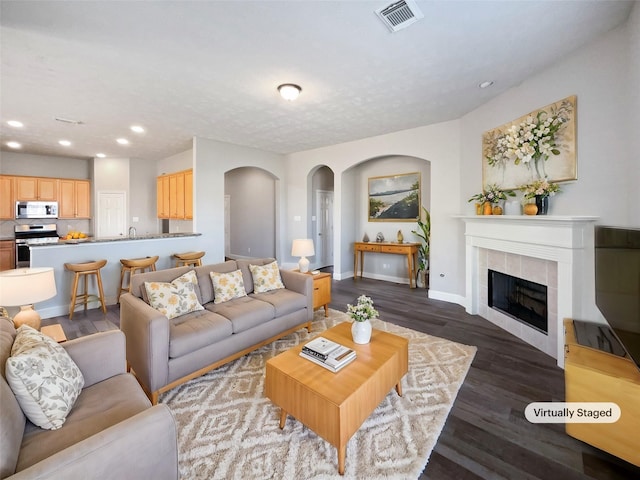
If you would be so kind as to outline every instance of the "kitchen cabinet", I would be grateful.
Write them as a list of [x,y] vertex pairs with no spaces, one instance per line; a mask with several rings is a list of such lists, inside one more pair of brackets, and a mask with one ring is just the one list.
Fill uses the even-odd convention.
[[90,182],[87,180],[61,179],[59,182],[59,218],[90,218],[91,213],[90,202]]
[[31,200],[42,201],[58,201],[58,186],[59,180],[55,178],[33,177],[26,177],[16,176],[14,182],[16,201],[27,201]]
[[15,268],[15,252],[16,244],[14,240],[2,240],[0,243],[0,271],[9,270]]
[[157,177],[157,218],[184,219],[189,219],[193,218],[193,203],[192,170],[187,170]]
[[15,206],[14,183],[14,177],[2,175],[0,178],[0,219],[4,220],[15,219]]

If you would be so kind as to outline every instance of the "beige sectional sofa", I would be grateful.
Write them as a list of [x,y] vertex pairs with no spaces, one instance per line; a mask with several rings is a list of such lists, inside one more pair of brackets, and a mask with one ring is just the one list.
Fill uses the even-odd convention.
[[125,349],[125,337],[121,331],[112,331],[91,335],[63,343],[64,350],[82,373],[84,385],[61,427],[51,430],[38,427],[27,419],[15,394],[7,381],[8,368],[6,364],[16,337],[16,331],[10,319],[0,317],[0,403],[1,407],[0,432],[0,478],[21,479],[118,479],[131,478],[178,479],[177,431],[174,419],[166,405],[152,406],[134,377],[126,372]]
[[[120,296],[120,326],[127,339],[127,362],[154,404],[158,402],[159,395],[182,383],[207,372],[301,328],[310,329],[313,316],[313,280],[309,275],[278,269],[284,287],[260,293],[254,292],[254,279],[250,267],[272,265],[275,259],[243,259],[196,267],[181,267],[134,275],[131,281],[131,292]],[[191,270],[195,270],[197,281],[195,291],[199,304],[204,308],[171,319],[149,304],[150,300],[146,291],[145,282],[172,282]],[[244,288],[243,296],[217,303],[211,273],[230,274],[240,271]]]

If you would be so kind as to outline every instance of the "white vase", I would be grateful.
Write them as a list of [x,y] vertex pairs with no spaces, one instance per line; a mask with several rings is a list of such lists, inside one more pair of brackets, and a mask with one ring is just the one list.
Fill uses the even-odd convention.
[[351,328],[353,340],[355,344],[366,344],[370,342],[372,330],[371,322],[368,320],[364,321],[354,321]]

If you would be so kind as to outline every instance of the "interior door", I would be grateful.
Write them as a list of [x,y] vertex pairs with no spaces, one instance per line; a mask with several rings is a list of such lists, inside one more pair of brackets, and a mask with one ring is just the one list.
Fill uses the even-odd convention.
[[104,192],[98,192],[98,205],[96,223],[96,236],[101,237],[113,237],[123,235],[128,235],[126,219],[126,192]]
[[316,263],[318,268],[333,265],[333,198],[334,194],[332,191],[318,190],[316,194],[317,229],[316,248]]

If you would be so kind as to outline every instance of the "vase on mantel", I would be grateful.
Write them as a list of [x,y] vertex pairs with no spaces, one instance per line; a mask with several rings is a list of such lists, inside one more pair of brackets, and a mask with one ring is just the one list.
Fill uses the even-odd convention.
[[535,197],[535,203],[538,209],[537,214],[538,215],[547,215],[548,211],[549,203],[549,196],[537,195]]
[[366,344],[370,342],[372,331],[372,326],[369,320],[363,321],[353,321],[351,329],[354,343],[359,344]]

